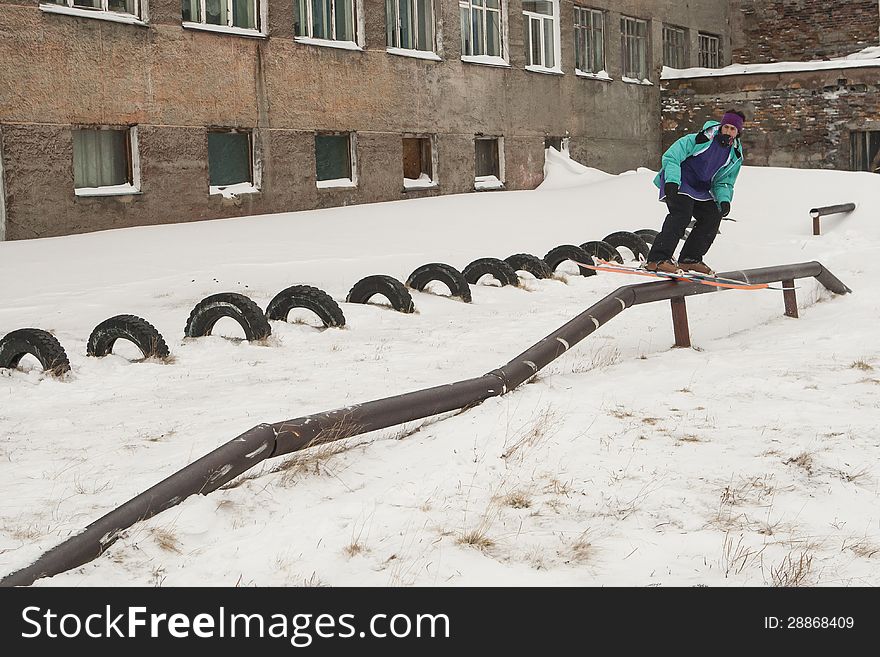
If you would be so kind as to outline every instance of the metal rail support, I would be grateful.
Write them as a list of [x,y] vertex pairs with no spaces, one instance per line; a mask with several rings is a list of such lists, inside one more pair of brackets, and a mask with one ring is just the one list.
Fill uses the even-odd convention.
[[790,317],[799,318],[796,296],[793,279],[782,280],[785,309],[785,315]]
[[675,347],[687,348],[691,347],[685,298],[683,297],[675,297],[670,300],[671,302],[673,325],[675,340]]
[[811,209],[810,212],[813,222],[813,236],[820,235],[820,217],[832,214],[852,212],[856,206],[855,202],[837,205],[820,207]]

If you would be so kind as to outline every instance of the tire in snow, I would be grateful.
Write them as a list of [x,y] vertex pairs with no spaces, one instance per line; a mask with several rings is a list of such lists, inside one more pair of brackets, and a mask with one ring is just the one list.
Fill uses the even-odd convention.
[[[544,260],[551,270],[555,272],[558,266],[564,261],[569,260],[578,263],[592,264],[591,258],[581,247],[569,244],[565,244],[556,247],[552,249],[544,256]],[[581,276],[591,276],[597,274],[594,270],[578,265]]]
[[305,308],[315,313],[323,323],[324,327],[341,327],[345,325],[345,319],[342,310],[333,298],[325,292],[315,287],[304,285],[296,285],[287,288],[278,293],[268,304],[265,315],[270,320],[286,321],[290,311],[294,308]]
[[525,271],[533,276],[537,279],[544,279],[548,278],[552,275],[552,271],[544,260],[531,254],[523,253],[511,255],[504,260],[514,271]]
[[604,241],[599,240],[595,241],[589,241],[579,246],[591,257],[594,256],[600,259],[611,262],[612,261],[623,264],[623,258],[615,247]]
[[641,258],[647,259],[650,248],[644,239],[633,233],[626,231],[619,231],[610,234],[601,240],[610,244],[614,247],[624,247],[631,251],[636,260]]
[[380,294],[387,299],[395,310],[405,313],[413,313],[415,309],[412,297],[401,282],[391,276],[383,275],[372,275],[362,279],[353,286],[346,297],[346,302],[366,304],[375,294]]
[[58,376],[70,370],[70,365],[66,352],[56,338],[46,331],[34,328],[23,328],[7,333],[0,341],[0,368],[16,368],[23,357],[29,354],[37,358],[44,370]]
[[658,236],[660,232],[652,229],[641,229],[634,231],[634,234],[642,238],[650,247]]
[[440,281],[448,287],[452,296],[461,298],[463,302],[472,302],[471,292],[465,276],[459,271],[450,265],[442,263],[430,263],[421,266],[414,270],[406,281],[406,286],[421,292],[430,281]]
[[501,283],[502,286],[511,285],[517,287],[519,286],[519,279],[514,269],[505,261],[495,258],[488,257],[475,260],[466,266],[462,271],[463,274],[468,283],[475,284],[484,276],[488,274],[492,276]]
[[87,355],[99,357],[105,356],[111,352],[116,341],[121,338],[132,342],[142,353],[145,358],[155,357],[164,358],[169,355],[169,350],[162,336],[154,326],[142,318],[132,315],[118,315],[105,320],[97,325],[90,335],[87,346]]
[[250,341],[263,339],[271,334],[271,328],[264,314],[256,303],[246,296],[238,293],[221,293],[205,297],[194,307],[187,321],[184,334],[188,337],[202,337],[210,334],[216,322],[223,317],[231,317],[241,326],[245,333],[246,339]]

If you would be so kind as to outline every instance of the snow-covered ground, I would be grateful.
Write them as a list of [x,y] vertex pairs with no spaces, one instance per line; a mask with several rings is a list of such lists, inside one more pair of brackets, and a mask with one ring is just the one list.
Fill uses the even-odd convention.
[[[129,530],[100,559],[36,585],[681,585],[685,586],[880,585],[880,342],[877,337],[880,314],[880,178],[871,174],[744,167],[731,214],[707,259],[719,271],[819,260],[855,292],[835,297],[811,279],[799,281],[800,320],[784,317],[781,291],[722,292],[687,299],[694,349],[674,349],[669,304],[631,307],[517,390],[470,409],[270,462],[209,496],[197,496]],[[613,290],[642,279],[614,274],[580,277],[573,266],[553,280],[525,280],[521,288],[474,285],[472,305],[448,298],[442,285],[413,295],[418,312],[407,316],[382,306],[343,303],[349,288],[364,275],[383,273],[405,280],[416,266],[440,260],[461,269],[475,258],[527,252],[542,256],[555,245],[600,239],[613,231],[660,227],[665,212],[646,168],[614,176],[582,168],[551,152],[545,184],[535,191],[477,193],[316,211],[111,231],[63,238],[0,243],[0,334],[30,326],[52,331],[66,348],[73,370],[60,381],[43,374],[29,356],[18,371],[0,370],[0,576],[19,569],[87,524],[204,454],[260,422],[273,422],[475,376],[498,367]],[[208,294],[231,291],[247,294],[263,308],[278,291],[292,284],[315,284],[341,303],[348,327],[319,331],[306,313],[292,315],[306,323],[274,322],[266,344],[249,344],[231,319],[221,320],[211,338],[182,339],[191,307]],[[137,362],[133,346],[119,342],[115,354],[102,359],[85,357],[87,337],[98,322],[122,312],[143,316],[160,330],[174,353],[171,362]],[[855,213],[823,218],[821,237],[811,236],[811,206],[857,201]]]

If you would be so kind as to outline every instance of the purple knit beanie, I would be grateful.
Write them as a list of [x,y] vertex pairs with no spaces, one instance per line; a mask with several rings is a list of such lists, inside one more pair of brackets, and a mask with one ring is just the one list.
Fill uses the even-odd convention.
[[738,136],[742,135],[743,128],[743,119],[738,114],[730,113],[729,112],[724,114],[721,121],[721,125],[732,125],[737,128]]

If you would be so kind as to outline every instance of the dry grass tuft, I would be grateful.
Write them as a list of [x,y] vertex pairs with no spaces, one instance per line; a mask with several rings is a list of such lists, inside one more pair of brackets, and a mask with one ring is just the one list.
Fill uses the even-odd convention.
[[744,537],[741,533],[736,541],[734,541],[729,531],[725,533],[719,565],[724,574],[727,579],[731,574],[738,575],[744,571],[749,564],[754,564],[756,560],[760,557],[764,549],[763,546],[760,550],[756,551],[743,544]]
[[344,549],[344,553],[348,555],[350,558],[355,556],[367,550],[360,542],[354,541],[348,545]]
[[583,563],[591,560],[597,551],[587,537],[589,530],[582,533],[569,547],[569,563]]
[[812,454],[805,451],[798,455],[790,458],[784,462],[787,465],[794,465],[805,470],[808,475],[812,475],[812,470],[814,463]]
[[856,539],[845,539],[840,551],[849,550],[858,557],[867,558],[872,558],[880,554],[880,546],[864,537]]
[[513,491],[500,497],[498,501],[502,505],[517,509],[522,509],[529,508],[533,505],[530,496],[525,491]]
[[181,552],[178,538],[173,532],[165,528],[153,528],[151,531],[158,546],[162,549],[169,552],[180,554]]
[[804,550],[797,555],[793,552],[789,553],[778,566],[771,566],[771,584],[775,587],[797,587],[810,586],[809,577],[812,567],[813,556]]
[[619,349],[615,346],[611,345],[601,345],[585,358],[583,358],[572,365],[571,372],[576,374],[588,372],[597,369],[614,365],[620,362],[621,358]]
[[856,369],[864,371],[869,371],[874,369],[872,365],[870,365],[864,357],[860,359],[855,361],[850,365],[850,368]]
[[533,449],[551,437],[559,430],[560,422],[559,414],[552,405],[546,405],[537,415],[531,425],[527,425],[513,436],[511,440],[505,442],[505,450],[500,457],[508,459],[521,449],[525,447]]
[[484,528],[480,527],[475,529],[474,529],[460,535],[457,541],[460,545],[465,545],[476,548],[480,550],[487,550],[495,545],[494,541],[488,537]]

